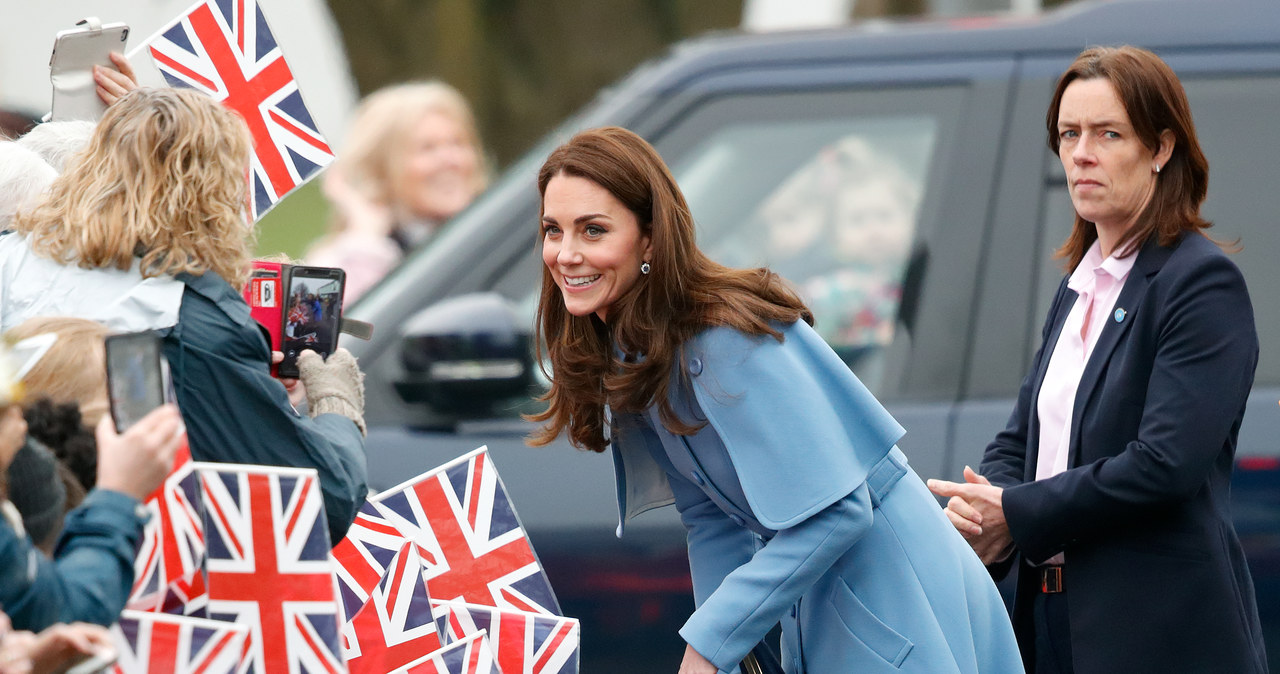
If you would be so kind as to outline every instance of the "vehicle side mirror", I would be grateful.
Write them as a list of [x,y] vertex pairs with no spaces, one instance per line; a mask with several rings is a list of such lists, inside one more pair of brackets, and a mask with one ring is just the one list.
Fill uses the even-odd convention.
[[450,298],[430,306],[405,321],[401,330],[401,379],[394,384],[398,395],[407,403],[426,403],[438,412],[464,419],[490,415],[496,404],[518,396],[527,398],[534,380],[530,330],[522,324],[512,303],[497,293],[475,293]]

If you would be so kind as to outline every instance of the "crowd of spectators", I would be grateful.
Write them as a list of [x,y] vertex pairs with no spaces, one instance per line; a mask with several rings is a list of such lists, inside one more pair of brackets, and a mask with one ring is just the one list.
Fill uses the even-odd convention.
[[[310,351],[299,359],[299,381],[273,379],[269,365],[277,359],[240,294],[249,272],[252,238],[245,211],[251,140],[243,121],[232,111],[195,92],[137,87],[125,60],[116,57],[117,70],[98,71],[99,94],[110,106],[98,122],[45,122],[14,138],[0,139],[0,461],[0,672],[54,672],[111,647],[105,627],[116,621],[133,587],[135,556],[149,516],[144,503],[170,472],[179,449],[186,445],[193,460],[312,468],[318,472],[331,543],[340,542],[366,495],[362,376],[352,357],[341,349],[326,361]],[[111,417],[104,340],[110,333],[153,331],[166,358],[171,400],[119,433]]]

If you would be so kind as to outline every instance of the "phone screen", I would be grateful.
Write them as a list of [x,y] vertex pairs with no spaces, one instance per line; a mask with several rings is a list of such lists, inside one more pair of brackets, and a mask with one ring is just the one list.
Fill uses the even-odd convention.
[[153,331],[108,336],[105,343],[106,347],[107,371],[112,416],[118,433],[124,432],[147,414],[164,403],[165,397],[164,377],[162,372],[160,339]]
[[340,324],[345,273],[340,269],[335,268],[294,266],[289,271],[284,310],[284,326],[282,339],[284,358],[279,367],[281,377],[297,377],[297,355],[304,350],[313,350],[326,359],[336,348]]

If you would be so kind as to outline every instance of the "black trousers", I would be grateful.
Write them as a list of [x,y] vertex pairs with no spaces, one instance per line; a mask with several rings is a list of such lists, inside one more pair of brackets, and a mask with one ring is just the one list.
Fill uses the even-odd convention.
[[1033,619],[1035,635],[1034,674],[1073,674],[1070,639],[1070,628],[1066,593],[1047,594],[1038,591],[1033,602]]

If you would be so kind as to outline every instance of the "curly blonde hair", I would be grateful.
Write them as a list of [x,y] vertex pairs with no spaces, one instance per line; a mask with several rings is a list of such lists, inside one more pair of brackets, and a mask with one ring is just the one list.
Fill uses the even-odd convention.
[[213,271],[238,289],[248,277],[252,232],[245,215],[250,144],[247,128],[239,115],[201,94],[188,90],[139,88],[109,107],[84,151],[71,160],[63,175],[54,181],[41,205],[16,217],[13,229],[28,236],[34,253],[84,268],[129,269],[138,255],[144,277]]

